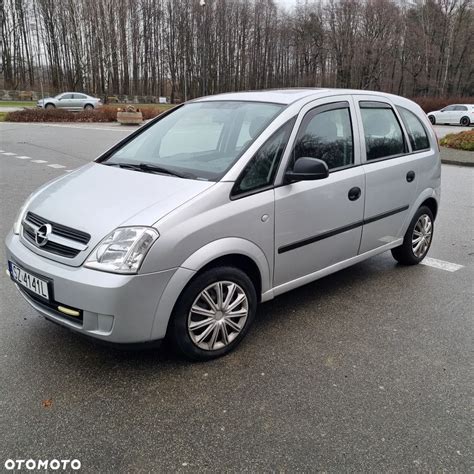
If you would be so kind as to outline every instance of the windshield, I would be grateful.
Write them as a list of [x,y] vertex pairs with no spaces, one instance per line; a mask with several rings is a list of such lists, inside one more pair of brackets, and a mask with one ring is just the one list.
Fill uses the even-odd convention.
[[144,171],[151,168],[143,165],[152,165],[182,176],[215,181],[221,178],[281,110],[283,106],[278,104],[254,102],[220,101],[188,103],[161,119],[108,157],[103,163],[109,165],[134,165],[136,169]]

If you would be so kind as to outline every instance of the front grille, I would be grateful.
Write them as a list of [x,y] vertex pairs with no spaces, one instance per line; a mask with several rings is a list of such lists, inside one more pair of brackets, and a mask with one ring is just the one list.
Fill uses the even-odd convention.
[[[73,258],[79,254],[80,250],[75,249],[50,241],[48,241],[45,245],[40,248],[48,252],[68,258]],[[36,246],[35,235],[34,231],[26,222],[26,225],[23,225],[23,234],[29,242]]]
[[91,237],[88,233],[81,231],[50,221],[39,216],[31,212],[28,212],[25,220],[30,222],[35,225],[38,226],[49,223],[52,227],[52,234],[58,235],[67,239],[75,241],[84,244],[88,244]]
[[[91,236],[87,233],[50,221],[29,211],[23,224],[23,235],[28,242],[38,247],[35,237],[35,229],[45,224],[50,224],[52,229],[52,235],[71,241],[71,246],[65,245],[64,241],[61,243],[50,240],[43,246],[39,247],[44,251],[67,258],[73,258],[81,252],[81,248],[77,248],[78,243],[80,247],[89,243]],[[77,244],[75,246],[73,242]]]
[[22,293],[29,299],[33,300],[37,305],[59,317],[82,325],[83,321],[83,311],[75,308],[70,308],[79,311],[80,315],[76,317],[74,316],[70,316],[66,314],[61,312],[57,309],[60,303],[53,301],[47,301],[43,299],[31,291],[24,287],[18,284],[17,286]]

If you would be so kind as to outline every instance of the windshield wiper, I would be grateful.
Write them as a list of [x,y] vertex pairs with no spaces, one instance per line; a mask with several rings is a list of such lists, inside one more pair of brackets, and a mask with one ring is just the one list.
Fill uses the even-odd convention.
[[113,163],[103,162],[102,164],[110,166],[117,166],[125,169],[129,169],[146,172],[153,173],[167,174],[173,176],[184,178],[195,178],[195,176],[190,173],[181,173],[174,171],[168,169],[163,167],[146,163],[137,163],[139,164],[131,163]]

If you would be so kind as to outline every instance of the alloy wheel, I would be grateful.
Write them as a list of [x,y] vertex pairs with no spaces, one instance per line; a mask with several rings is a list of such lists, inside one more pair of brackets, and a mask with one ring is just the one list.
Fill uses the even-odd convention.
[[188,331],[193,343],[201,349],[209,351],[222,349],[231,343],[242,331],[248,318],[249,308],[249,302],[247,296],[242,287],[231,281],[218,281],[202,290],[192,304],[188,317]]
[[426,214],[422,214],[419,218],[414,228],[412,238],[412,244],[413,254],[418,258],[423,257],[427,252],[429,248],[431,242],[432,234],[432,221],[430,217]]

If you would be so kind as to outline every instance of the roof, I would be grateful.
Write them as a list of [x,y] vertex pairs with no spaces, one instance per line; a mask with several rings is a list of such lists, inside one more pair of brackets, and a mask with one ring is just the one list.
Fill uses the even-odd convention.
[[202,97],[193,100],[190,102],[213,101],[249,101],[275,103],[279,104],[288,105],[305,98],[310,99],[315,99],[335,95],[345,94],[352,95],[376,95],[406,101],[403,97],[393,95],[388,93],[377,91],[349,89],[335,88],[289,88],[285,89],[270,89],[255,91],[225,93]]
[[[253,101],[275,103],[288,105],[300,99],[310,96],[323,96],[332,91],[331,89],[303,88],[292,88],[290,89],[270,89],[258,91],[238,92],[220,94],[198,98],[194,101],[219,101],[223,100],[240,101]],[[341,91],[334,88],[334,91]]]

